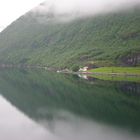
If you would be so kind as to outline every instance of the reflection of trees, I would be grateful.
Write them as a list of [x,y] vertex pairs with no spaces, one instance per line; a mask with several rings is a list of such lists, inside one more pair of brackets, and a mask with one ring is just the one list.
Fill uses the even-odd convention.
[[[74,75],[66,75],[53,73],[49,73],[45,71],[32,71],[4,70],[0,72],[0,88],[1,94],[15,106],[31,118],[37,121],[44,120],[50,123],[54,121],[55,117],[59,117],[55,114],[61,110],[74,113],[79,116],[81,116],[102,122],[109,123],[120,126],[127,127],[132,129],[136,128],[140,131],[140,111],[138,110],[140,107],[140,97],[138,96],[139,90],[139,85],[132,83],[118,83],[105,81],[95,80],[94,78],[94,84],[88,84],[93,80],[88,81],[81,79]],[[132,93],[136,95],[132,99],[132,96],[128,96],[128,93]]]
[[131,82],[127,83],[121,84],[120,88],[122,92],[124,92],[126,94],[134,96],[140,96],[140,85],[136,83],[129,83]]

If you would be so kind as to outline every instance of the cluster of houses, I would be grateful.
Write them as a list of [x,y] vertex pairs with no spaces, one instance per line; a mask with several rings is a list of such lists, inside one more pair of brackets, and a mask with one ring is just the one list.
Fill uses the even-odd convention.
[[79,72],[85,72],[91,69],[97,68],[97,66],[95,66],[92,64],[88,64],[88,65],[84,67],[79,69]]
[[85,72],[90,68],[87,66],[84,67],[79,69],[79,72]]
[[[95,68],[96,67],[92,65],[88,65],[90,66],[86,66],[81,68],[76,72],[84,72],[82,73],[86,72],[91,69]],[[64,69],[62,70],[57,70],[58,73],[63,72],[68,73],[72,72],[71,73],[74,71],[68,69]]]

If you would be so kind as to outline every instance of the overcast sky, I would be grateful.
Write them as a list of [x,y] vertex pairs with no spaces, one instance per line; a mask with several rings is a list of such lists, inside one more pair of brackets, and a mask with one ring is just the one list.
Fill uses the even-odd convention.
[[[58,14],[64,14],[62,13],[70,14],[71,12],[74,13],[79,13],[77,12],[84,14],[104,12],[109,11],[113,9],[120,8],[118,7],[124,8],[130,6],[134,4],[140,4],[140,0],[46,0],[46,3],[47,4],[39,6],[38,10],[42,12],[46,12],[51,9],[56,10],[54,11]],[[21,0],[0,0],[0,30],[1,30],[19,17],[30,10],[35,7],[40,3],[44,2],[45,0]]]
[[22,15],[31,9],[36,6],[44,0],[0,0],[0,30],[1,30],[9,24],[15,20],[20,16]]

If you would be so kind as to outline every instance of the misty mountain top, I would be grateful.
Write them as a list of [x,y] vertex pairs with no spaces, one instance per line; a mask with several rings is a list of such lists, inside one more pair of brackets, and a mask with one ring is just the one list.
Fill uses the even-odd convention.
[[[74,0],[76,1],[70,0],[66,1],[62,0],[49,0],[46,2],[41,4],[37,7],[15,21],[10,25],[1,33],[0,40],[0,63],[9,64],[37,65],[63,69],[63,68],[67,68],[71,69],[77,65],[81,67],[86,65],[90,63],[97,67],[106,66],[118,66],[135,65],[140,66],[140,62],[136,63],[129,64],[131,58],[137,61],[136,56],[139,60],[140,52],[140,9],[140,0],[120,0],[117,1],[113,0],[104,0],[104,3],[100,0],[97,1],[93,0]],[[59,21],[72,21],[65,24],[65,22],[58,22]],[[79,20],[72,20],[77,19]]]
[[32,10],[31,9],[32,13],[39,15],[43,15],[42,16],[47,14],[48,15],[51,17],[60,18],[64,19],[65,18],[71,19],[79,17],[88,16],[93,16],[99,14],[105,13],[116,12],[121,10],[125,10],[129,8],[134,8],[132,7],[140,6],[140,0],[116,0],[118,1],[112,0],[47,0],[43,3],[42,3],[38,6]]

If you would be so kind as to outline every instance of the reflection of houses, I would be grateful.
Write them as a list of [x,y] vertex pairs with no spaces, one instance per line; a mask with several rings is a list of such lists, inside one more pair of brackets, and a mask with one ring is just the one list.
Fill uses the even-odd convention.
[[88,75],[82,74],[78,74],[79,77],[86,80],[91,81],[96,81],[98,79],[93,77],[92,77]]
[[87,75],[79,74],[78,76],[83,79],[88,80],[88,76]]

